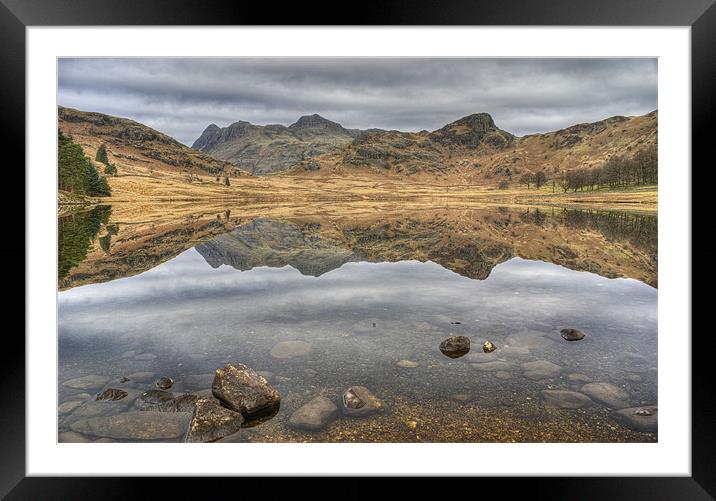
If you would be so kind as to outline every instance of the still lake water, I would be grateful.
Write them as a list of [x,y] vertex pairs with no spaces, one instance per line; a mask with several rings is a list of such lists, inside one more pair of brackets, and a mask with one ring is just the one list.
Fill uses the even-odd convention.
[[[153,435],[154,422],[138,432],[87,424],[88,419],[136,412],[133,399],[163,375],[174,379],[173,394],[204,393],[210,388],[214,370],[228,363],[242,363],[265,374],[281,396],[280,411],[271,419],[244,428],[221,441],[416,442],[648,442],[657,440],[657,432],[620,417],[618,409],[657,406],[657,216],[619,212],[527,208],[439,209],[419,213],[401,212],[361,218],[328,218],[321,216],[240,218],[228,212],[162,224],[131,225],[114,219],[110,206],[60,218],[59,367],[59,441],[181,441],[190,417],[165,416],[178,431]],[[364,386],[385,403],[384,412],[361,418],[340,416],[317,431],[294,429],[288,421],[294,411],[320,394],[340,406],[342,392],[354,385]],[[440,341],[453,334],[470,337],[471,353],[453,360],[440,353]],[[129,396],[116,402],[96,402],[93,397],[104,388],[123,388]],[[563,341],[560,328],[574,327],[587,335],[582,341]],[[482,353],[486,339],[498,346],[493,353]]]

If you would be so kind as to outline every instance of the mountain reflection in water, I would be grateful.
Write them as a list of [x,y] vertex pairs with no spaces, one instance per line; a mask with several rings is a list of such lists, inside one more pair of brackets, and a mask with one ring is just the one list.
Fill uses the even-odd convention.
[[[224,441],[655,441],[657,436],[615,417],[615,409],[657,404],[657,219],[656,215],[567,209],[445,208],[346,215],[243,213],[236,210],[149,221],[122,219],[122,212],[99,208],[60,224],[60,261],[70,263],[60,270],[59,320],[59,403],[73,404],[84,391],[66,386],[67,380],[92,374],[105,387],[122,376],[143,375],[126,384],[131,397],[151,385],[153,377],[172,377],[174,393],[209,391],[213,370],[227,363],[242,363],[269,374],[281,395],[281,409],[272,418],[228,437]],[[341,417],[316,432],[297,431],[288,421],[295,410],[321,394],[339,405],[341,394],[352,385],[365,386],[385,402],[387,411],[365,418]],[[469,336],[473,349],[463,357],[450,360],[439,351],[440,341],[451,335]],[[83,405],[60,416],[60,432],[74,437],[80,420],[92,412]],[[604,382],[596,389],[621,388],[619,403],[600,399],[584,386]],[[555,408],[554,398],[576,398],[565,392],[575,392],[591,403],[577,408]],[[274,357],[275,348],[286,341],[300,341],[301,354]],[[569,326],[587,333],[582,341],[564,342],[558,331]],[[132,404],[113,403],[105,412],[118,415],[132,410]],[[481,344],[489,339],[498,349],[490,354],[482,353]],[[95,428],[89,439],[113,437]],[[135,440],[175,440],[144,435]],[[62,236],[63,228],[72,228],[72,237]],[[87,221],[87,230],[77,230],[78,222]]]

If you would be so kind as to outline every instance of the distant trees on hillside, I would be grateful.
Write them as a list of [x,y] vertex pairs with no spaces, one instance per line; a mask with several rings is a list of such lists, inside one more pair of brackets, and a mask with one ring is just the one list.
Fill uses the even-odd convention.
[[[635,185],[658,184],[658,153],[656,145],[652,145],[639,151],[631,157],[623,156],[612,156],[601,166],[589,168],[582,168],[565,171],[556,177],[552,178],[553,192],[555,185],[559,187],[565,192],[571,190],[576,191],[593,190],[605,187],[609,189],[616,189]],[[527,185],[528,190],[532,184],[538,189],[549,181],[544,170],[535,173],[527,172],[520,176],[520,183]]]
[[108,196],[112,194],[106,178],[100,175],[90,159],[84,153],[81,147],[73,141],[71,137],[64,135],[58,130],[58,181],[59,189],[73,193],[94,196]]
[[529,171],[525,173],[519,178],[521,183],[526,185],[529,190],[531,183],[532,185],[535,181],[535,175],[531,172]]
[[638,152],[631,157],[619,156],[612,156],[600,167],[577,169],[564,172],[558,181],[559,185],[565,192],[569,190],[578,191],[599,189],[603,186],[614,189],[636,185],[653,184],[658,184],[658,155],[656,145],[652,145]]

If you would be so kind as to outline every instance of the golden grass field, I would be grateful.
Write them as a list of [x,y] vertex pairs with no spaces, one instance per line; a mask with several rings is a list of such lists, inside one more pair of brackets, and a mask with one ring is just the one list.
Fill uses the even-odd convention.
[[540,189],[517,187],[502,190],[486,185],[452,185],[438,186],[425,184],[363,178],[329,177],[320,179],[283,176],[250,177],[232,178],[228,187],[214,177],[202,176],[190,183],[180,176],[163,176],[137,175],[125,175],[109,179],[113,195],[106,200],[111,204],[128,202],[145,204],[188,203],[199,203],[203,205],[230,206],[267,203],[297,206],[306,203],[369,203],[390,201],[419,203],[437,205],[454,202],[462,204],[535,205],[586,206],[602,208],[636,209],[642,211],[657,211],[657,186],[636,187],[628,190],[601,190],[563,193],[557,188],[553,193],[551,185]]

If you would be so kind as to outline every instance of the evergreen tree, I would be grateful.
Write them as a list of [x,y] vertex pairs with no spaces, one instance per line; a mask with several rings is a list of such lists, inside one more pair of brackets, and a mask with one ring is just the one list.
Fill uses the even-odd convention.
[[97,149],[95,160],[100,162],[106,165],[109,165],[109,162],[106,148],[105,144],[103,144]]
[[111,194],[106,178],[100,176],[92,162],[84,153],[80,145],[76,144],[71,137],[64,135],[58,130],[58,189],[73,193],[94,196],[107,196]]

